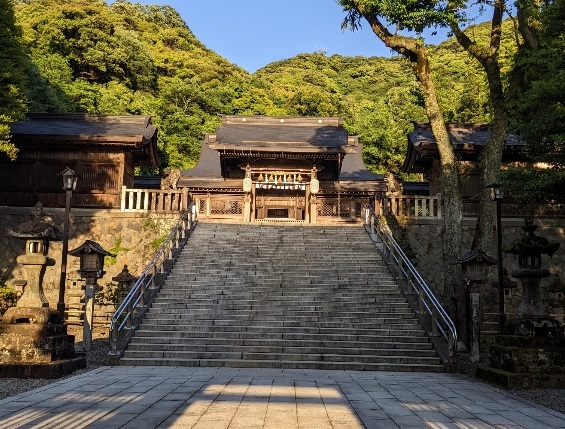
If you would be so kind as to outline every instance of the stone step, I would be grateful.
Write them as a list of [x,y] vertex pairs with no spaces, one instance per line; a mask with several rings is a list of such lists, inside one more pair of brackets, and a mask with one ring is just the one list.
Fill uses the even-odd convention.
[[[330,329],[381,330],[407,331],[419,328],[417,319],[407,319],[406,321],[396,322],[392,319],[377,320],[376,322],[336,322],[314,321],[288,321],[266,320],[243,320],[239,319],[233,320],[229,319],[207,320],[192,320],[164,317],[148,319],[144,326],[148,329],[153,329],[172,330],[185,329],[190,330],[190,327],[198,327],[199,330],[209,327],[217,327],[232,328],[229,330],[240,330],[244,328],[253,329],[260,324],[274,328],[270,332],[276,332],[282,328],[312,330],[308,332],[314,332],[315,329]],[[170,328],[173,326],[177,327],[174,329]]]
[[238,345],[230,344],[193,344],[133,343],[128,346],[127,352],[135,351],[162,352],[160,351],[177,352],[227,352],[250,353],[318,354],[317,355],[327,354],[336,355],[367,355],[390,356],[396,356],[400,353],[404,356],[413,356],[417,357],[424,356],[430,358],[437,358],[436,352],[431,349],[427,350],[406,348],[402,349],[398,348],[360,348],[355,345],[351,347],[299,347],[282,345],[278,346],[271,345],[267,346]]
[[234,312],[230,314],[218,313],[217,314],[211,313],[205,309],[201,311],[192,313],[182,312],[176,313],[150,312],[145,316],[145,320],[160,320],[167,319],[176,322],[182,320],[190,320],[205,321],[209,320],[224,321],[223,323],[230,323],[239,320],[258,320],[272,322],[298,322],[351,323],[359,322],[364,323],[374,323],[384,321],[396,320],[403,322],[417,320],[413,313],[407,311],[400,313],[354,313],[344,312],[337,315],[320,313],[304,312],[300,314],[293,313],[289,314],[280,314],[280,312],[275,314],[259,314],[255,311],[251,311],[246,313]]
[[432,365],[436,365],[440,364],[440,359],[436,357],[398,355],[351,355],[331,354],[327,353],[319,354],[307,353],[303,354],[297,353],[268,353],[224,351],[220,352],[206,351],[202,352],[194,351],[167,351],[127,350],[124,355],[125,358],[148,358],[156,360],[161,359],[167,360],[172,359],[185,359],[190,360],[213,359],[215,360],[222,359],[265,360],[316,361],[337,362],[350,362],[354,356],[356,362],[371,363],[422,364]]
[[319,341],[310,339],[304,340],[272,339],[263,338],[253,339],[224,338],[218,337],[211,338],[203,337],[169,337],[147,336],[138,336],[133,338],[130,343],[130,347],[147,347],[151,348],[154,344],[160,347],[231,347],[244,346],[283,349],[286,348],[301,348],[305,349],[310,348],[343,349],[351,350],[376,349],[395,350],[400,349],[404,351],[422,351],[425,353],[435,353],[430,342],[401,342],[379,341],[366,342],[358,341],[337,341],[331,340]]
[[421,336],[410,336],[391,333],[387,335],[383,333],[370,335],[353,334],[323,333],[311,333],[297,332],[293,333],[285,332],[249,332],[245,331],[241,332],[231,332],[221,331],[217,332],[205,331],[175,331],[147,330],[141,327],[134,335],[141,337],[158,337],[163,338],[167,337],[183,339],[196,337],[207,338],[212,342],[217,338],[232,339],[268,339],[312,341],[347,341],[376,342],[383,341],[397,343],[413,343],[428,342],[427,337]]
[[343,334],[358,335],[407,335],[415,337],[427,337],[417,324],[407,326],[403,325],[396,327],[378,327],[366,328],[362,326],[348,327],[316,326],[316,324],[311,324],[303,326],[273,326],[273,324],[259,325],[218,325],[186,323],[176,323],[172,324],[152,323],[149,321],[143,325],[143,330],[149,331],[153,330],[162,331],[176,331],[193,332],[197,331],[218,332],[254,332],[277,333],[287,333],[328,334],[334,333],[337,335]]
[[273,360],[211,359],[162,359],[164,360],[142,358],[122,358],[120,363],[124,365],[167,366],[211,367],[258,368],[304,369],[329,370],[381,371],[394,372],[444,372],[446,368],[442,365],[411,364],[385,363],[341,362],[330,362],[316,361],[312,362],[304,361]]
[[152,306],[137,330],[120,363],[130,365],[140,364],[335,369],[364,369],[398,371],[445,371],[425,332],[422,328],[363,228],[266,226],[205,223],[196,227]]

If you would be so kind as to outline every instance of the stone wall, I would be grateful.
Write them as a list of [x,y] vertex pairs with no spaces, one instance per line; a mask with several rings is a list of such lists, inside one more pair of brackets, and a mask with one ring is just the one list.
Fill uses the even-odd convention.
[[[441,221],[421,219],[396,219],[389,222],[397,240],[415,264],[419,272],[438,296],[443,298],[443,266],[441,234],[442,225]],[[548,286],[553,282],[557,273],[561,280],[565,280],[565,219],[535,219],[534,223],[539,226],[535,233],[553,242],[561,242],[560,248],[551,258],[544,256],[542,260],[542,267],[548,269],[553,274],[541,282],[540,289],[546,298],[546,304],[550,312],[564,323],[565,300],[555,302],[547,291]],[[497,266],[492,266],[489,272],[488,285],[481,290],[481,304],[485,313],[497,313]],[[512,243],[522,235],[523,218],[502,218],[503,235],[502,244],[503,249],[510,247]],[[512,290],[505,298],[506,312],[511,317],[521,299],[521,286],[515,277],[509,279],[518,283],[517,288]],[[464,242],[463,253],[470,248],[475,228],[475,219],[463,219],[463,236]],[[518,268],[517,256],[503,253],[503,266],[509,273]],[[493,231],[493,242],[496,243],[496,231]],[[496,257],[496,253],[490,256]]]
[[[140,275],[157,248],[179,218],[179,214],[123,213],[117,210],[72,209],[70,217],[70,230],[69,249],[75,249],[87,239],[97,242],[106,250],[117,255],[116,258],[105,257],[105,275],[98,283],[103,286],[111,282],[111,278],[119,273],[126,264],[133,277]],[[0,207],[0,285],[4,284],[10,286],[14,279],[26,279],[26,272],[16,264],[16,257],[24,253],[25,242],[8,236],[6,230],[33,219],[33,208]],[[44,279],[44,291],[51,307],[56,308],[58,297],[62,242],[51,242],[48,255],[57,261],[55,266],[47,267]],[[67,271],[68,276],[67,287],[72,288],[73,283],[80,282],[77,273],[79,258],[69,256]],[[64,216],[64,209],[46,208],[46,221],[53,223],[63,230]]]

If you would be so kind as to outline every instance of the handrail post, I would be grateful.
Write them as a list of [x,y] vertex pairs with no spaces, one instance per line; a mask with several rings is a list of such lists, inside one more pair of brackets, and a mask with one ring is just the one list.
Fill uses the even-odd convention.
[[151,289],[155,289],[156,287],[156,281],[157,269],[156,265],[153,265],[151,268],[152,271],[151,276]]
[[437,325],[438,321],[438,311],[436,307],[434,306],[432,309],[432,335],[437,336],[438,336],[438,329]]
[[425,311],[424,306],[424,301],[425,297],[423,288],[421,286],[418,291],[418,302],[419,312],[420,314],[424,314]]
[[118,330],[118,325],[116,322],[113,327],[111,334],[110,343],[112,354],[116,354],[117,352],[117,341],[119,333]]
[[127,321],[126,325],[127,329],[131,329],[132,327],[133,307],[133,301],[131,300],[129,300],[127,308],[127,313],[126,318],[127,316]]
[[406,283],[407,281],[407,294],[411,295],[414,293],[413,288],[413,275],[411,270],[407,270]]
[[452,358],[454,357],[455,353],[455,343],[453,334],[451,330],[449,330],[448,335],[448,345],[449,357]]
[[139,303],[143,308],[145,305],[145,300],[146,284],[144,280],[141,284],[140,293],[140,299]]

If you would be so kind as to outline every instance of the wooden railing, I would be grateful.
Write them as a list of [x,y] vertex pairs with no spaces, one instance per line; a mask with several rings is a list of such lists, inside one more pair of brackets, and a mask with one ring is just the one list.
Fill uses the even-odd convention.
[[382,214],[389,215],[393,215],[398,217],[415,218],[425,218],[442,219],[441,203],[441,194],[437,194],[436,196],[398,196],[385,198],[382,202]]
[[189,197],[187,188],[167,190],[147,189],[128,189],[123,185],[121,196],[121,212],[128,212],[181,212],[187,209],[189,204]]

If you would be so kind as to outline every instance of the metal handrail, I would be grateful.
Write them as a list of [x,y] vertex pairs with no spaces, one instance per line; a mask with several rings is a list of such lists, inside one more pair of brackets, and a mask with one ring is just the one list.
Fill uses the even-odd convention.
[[196,209],[192,201],[187,210],[182,213],[179,221],[171,230],[168,236],[161,245],[141,275],[134,284],[116,310],[111,318],[109,331],[110,351],[109,356],[120,356],[124,349],[118,350],[118,340],[124,328],[133,334],[141,317],[149,308],[161,285],[159,278],[166,277],[179,254],[186,238],[196,225]]
[[381,221],[371,206],[367,205],[364,222],[370,233],[376,236],[377,247],[383,258],[391,270],[396,270],[397,279],[406,283],[405,294],[408,296],[413,295],[417,297],[417,306],[416,313],[422,317],[429,316],[432,330],[427,334],[433,339],[443,337],[446,342],[447,350],[447,356],[441,356],[450,363],[455,354],[457,339],[457,331],[454,323],[426,283],[396,241],[389,230]]

